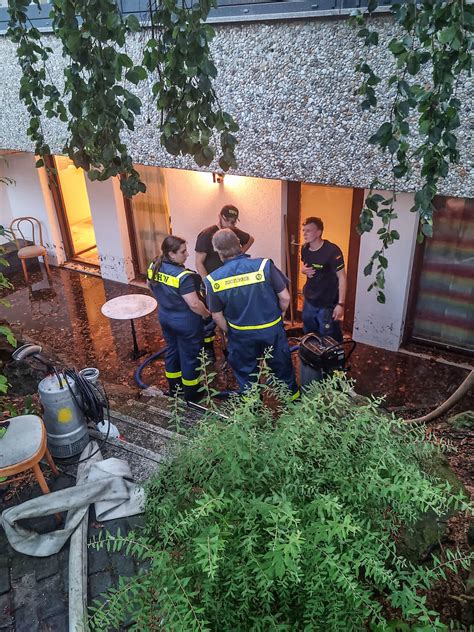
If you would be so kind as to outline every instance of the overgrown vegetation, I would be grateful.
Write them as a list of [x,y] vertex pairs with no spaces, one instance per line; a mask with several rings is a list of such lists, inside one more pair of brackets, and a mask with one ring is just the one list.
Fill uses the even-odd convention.
[[[8,261],[4,256],[5,250],[0,244],[0,292],[6,288],[10,289],[13,287],[10,281],[1,270],[2,268],[10,266]],[[12,347],[16,347],[17,343],[12,331],[8,325],[0,324],[0,336],[4,336]],[[8,390],[8,381],[6,377],[3,373],[0,373],[0,394],[5,394]],[[13,236],[10,231],[3,226],[0,225],[0,237],[11,239]],[[6,299],[0,297],[0,304],[9,307],[11,303]],[[8,178],[2,182],[5,184],[12,184],[14,181]]]
[[[397,552],[396,539],[402,528],[410,528],[425,511],[432,510],[439,516],[464,504],[460,494],[454,494],[448,483],[436,479],[430,467],[439,449],[426,440],[425,430],[407,427],[398,420],[381,415],[376,400],[356,407],[349,395],[350,383],[335,377],[323,384],[314,384],[299,405],[282,403],[277,415],[261,403],[261,384],[227,406],[228,422],[211,412],[190,442],[177,445],[174,454],[148,486],[145,532],[109,538],[104,541],[108,548],[149,560],[147,571],[131,579],[121,578],[118,589],[109,590],[104,603],[96,601],[90,620],[93,630],[112,630],[127,620],[133,630],[218,631],[320,630],[348,632],[352,630],[386,630],[392,617],[426,631],[444,629],[437,614],[427,608],[423,594],[446,570],[469,562],[451,553],[445,563],[434,562],[429,566],[413,566]],[[281,389],[278,395],[283,403],[288,395]]]
[[[213,27],[204,23],[215,0],[200,0],[189,5],[178,0],[150,1],[146,6],[144,17],[151,24],[139,64],[133,61],[127,50],[127,39],[142,29],[135,14],[124,18],[115,0],[56,0],[51,3],[49,15],[53,32],[59,40],[65,62],[64,88],[56,85],[49,68],[52,48],[44,43],[41,32],[31,24],[27,16],[30,0],[9,0],[8,7],[10,18],[8,35],[17,46],[17,57],[22,70],[20,94],[30,116],[28,134],[35,145],[35,154],[40,156],[36,166],[44,165],[44,157],[51,153],[43,125],[43,116],[67,123],[67,137],[63,150],[75,164],[85,170],[91,180],[104,180],[120,174],[122,190],[128,198],[147,189],[133,166],[132,158],[123,137],[124,130],[134,130],[136,117],[142,112],[142,102],[134,87],[150,91],[160,116],[159,126],[161,144],[173,155],[191,155],[199,166],[209,165],[218,154],[220,168],[225,171],[236,166],[235,155],[237,123],[220,107],[212,82],[218,73],[210,55],[209,45],[215,34]],[[46,10],[35,0],[39,10]]]
[[[384,303],[385,271],[388,265],[387,248],[401,237],[392,222],[397,218],[394,208],[399,182],[418,171],[422,183],[417,191],[411,211],[419,214],[419,242],[433,234],[433,199],[436,195],[440,181],[448,176],[450,166],[459,162],[456,131],[461,124],[461,101],[456,94],[460,80],[471,75],[473,60],[474,5],[467,0],[451,0],[442,2],[435,0],[409,0],[391,7],[398,33],[386,45],[395,62],[395,70],[385,82],[375,72],[370,64],[369,53],[355,68],[365,77],[358,91],[362,98],[361,105],[363,110],[375,110],[378,106],[379,95],[392,94],[388,116],[368,141],[390,155],[392,179],[389,183],[374,179],[360,217],[358,229],[361,234],[372,230],[375,221],[382,222],[378,232],[382,244],[373,254],[364,270],[365,276],[375,275],[369,289],[377,288],[377,301]],[[358,34],[367,47],[381,46],[375,13],[379,0],[370,0],[364,13],[357,11],[352,19],[359,28]],[[374,189],[389,190],[389,195],[378,194]]]

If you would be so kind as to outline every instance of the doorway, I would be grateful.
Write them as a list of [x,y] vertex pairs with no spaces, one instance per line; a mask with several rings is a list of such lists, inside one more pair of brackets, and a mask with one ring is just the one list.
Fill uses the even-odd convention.
[[57,155],[52,159],[55,172],[53,193],[66,252],[67,259],[98,267],[100,263],[87,190],[84,171],[80,168],[76,168],[71,160],[64,156]]
[[306,278],[300,271],[301,264],[300,255],[303,244],[301,232],[302,223],[310,216],[321,217],[325,227],[323,237],[339,246],[344,256],[347,274],[347,286],[344,319],[344,331],[353,332],[354,316],[360,241],[356,228],[363,205],[364,189],[358,189],[318,185],[296,182],[288,182],[288,200],[286,226],[288,255],[287,260],[288,273],[291,281],[293,312],[300,319],[303,303],[303,290]]

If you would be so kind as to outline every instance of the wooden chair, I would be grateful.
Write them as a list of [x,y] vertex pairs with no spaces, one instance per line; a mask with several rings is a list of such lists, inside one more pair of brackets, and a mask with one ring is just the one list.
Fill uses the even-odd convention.
[[[14,219],[10,225],[10,230],[13,234],[18,251],[17,253],[22,265],[24,276],[27,283],[29,283],[26,260],[32,258],[43,257],[48,277],[51,281],[51,275],[48,258],[47,251],[44,245],[43,240],[41,223],[34,217],[25,216]],[[33,245],[25,246],[21,246],[16,234],[19,233],[23,241],[26,242],[25,236],[21,228],[23,222],[29,223],[31,230]],[[40,239],[37,245],[36,235]]]
[[0,440],[0,478],[13,476],[15,478],[9,478],[8,483],[24,479],[28,470],[32,470],[44,495],[50,491],[40,466],[41,459],[45,457],[54,475],[60,475],[47,447],[46,432],[42,419],[35,415],[22,415],[11,419],[7,431]]

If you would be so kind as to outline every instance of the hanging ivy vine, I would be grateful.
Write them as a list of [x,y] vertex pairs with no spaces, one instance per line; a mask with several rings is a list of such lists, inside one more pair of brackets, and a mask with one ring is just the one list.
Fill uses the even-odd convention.
[[[474,6],[467,0],[408,0],[402,4],[393,4],[392,11],[399,33],[387,45],[395,61],[395,71],[384,83],[366,59],[357,64],[356,69],[365,77],[358,90],[363,110],[375,110],[378,105],[378,94],[394,91],[389,115],[369,141],[390,156],[392,178],[390,185],[374,179],[361,214],[358,229],[361,234],[372,230],[375,218],[379,218],[382,225],[378,232],[382,246],[373,253],[363,273],[374,278],[368,289],[377,288],[377,301],[384,303],[385,271],[388,267],[387,248],[401,237],[393,227],[393,221],[398,217],[394,209],[399,180],[410,176],[416,163],[420,165],[421,186],[416,192],[411,210],[419,215],[419,242],[433,234],[433,199],[437,192],[440,181],[447,176],[451,165],[460,161],[455,130],[460,126],[461,102],[456,93],[460,79],[471,74],[474,16]],[[366,47],[378,46],[380,41],[375,14],[378,4],[378,0],[370,0],[367,11],[355,13],[352,18]],[[389,196],[374,192],[376,189],[390,190]]]
[[158,4],[150,2],[148,19],[151,24],[151,38],[145,43],[141,65],[135,64],[127,53],[127,39],[142,28],[134,14],[124,18],[114,0],[53,0],[50,13],[53,34],[59,38],[65,63],[63,91],[56,86],[48,70],[52,49],[44,44],[40,31],[31,24],[27,15],[29,0],[9,0],[9,36],[17,46],[17,55],[22,71],[20,94],[30,116],[28,135],[35,144],[35,153],[40,157],[36,166],[44,166],[44,156],[50,154],[42,118],[56,118],[67,124],[67,139],[63,149],[76,166],[84,169],[92,180],[105,180],[112,176],[121,176],[121,186],[125,195],[130,197],[146,189],[133,165],[127,146],[122,137],[125,130],[134,130],[136,116],[142,112],[142,101],[132,90],[143,82],[150,84],[155,104],[160,114],[160,141],[167,151],[174,155],[191,155],[199,166],[208,166],[218,154],[220,168],[225,171],[236,166],[235,154],[237,125],[231,116],[221,109],[212,82],[218,73],[211,59],[209,45],[215,34],[212,28],[204,23],[213,4],[211,0],[202,0],[190,6],[180,0],[165,0]]

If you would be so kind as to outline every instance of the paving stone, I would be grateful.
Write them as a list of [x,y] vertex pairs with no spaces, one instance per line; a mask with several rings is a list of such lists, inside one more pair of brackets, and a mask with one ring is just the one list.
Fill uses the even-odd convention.
[[108,553],[105,547],[98,549],[92,547],[88,547],[88,574],[91,575],[102,571],[106,571],[110,570],[111,566],[111,561]]
[[39,630],[39,632],[68,632],[68,617],[66,614],[62,614],[49,618],[41,623]]
[[15,552],[11,561],[11,578],[13,581],[21,578],[26,575],[31,574],[32,570],[32,566],[35,558]]
[[39,620],[35,609],[30,606],[32,605],[25,605],[15,610],[14,614],[15,620],[15,624],[14,626],[15,632],[38,632],[39,624]]
[[10,590],[10,575],[9,560],[7,556],[0,556],[0,595],[4,594]]
[[93,600],[99,597],[99,596],[113,585],[111,574],[108,572],[99,572],[89,577],[89,591],[90,599]]
[[110,520],[103,523],[106,531],[112,535],[117,535],[118,531],[122,535],[126,534],[128,530],[127,519],[117,519],[115,520]]
[[40,616],[40,620],[44,621],[51,617],[62,614],[66,614],[67,609],[66,605],[65,596],[62,589],[62,578],[58,573],[57,575],[44,579],[37,584],[37,592],[38,612]]
[[29,608],[31,613],[35,609],[37,590],[35,577],[34,573],[29,573],[16,580],[12,581],[13,603],[15,610],[15,618],[16,616],[16,611],[23,607]]
[[0,630],[4,631],[7,630],[13,630],[13,623],[14,619],[13,612],[12,594],[6,594],[1,596],[0,597]]
[[110,555],[110,559],[113,571],[119,576],[128,577],[135,575],[135,570],[134,559],[124,553],[113,553]]
[[58,573],[59,571],[59,555],[53,555],[51,556],[42,558],[38,558],[36,566],[36,579],[39,581],[43,579],[47,578]]
[[132,516],[127,518],[128,531],[134,530],[138,530],[143,528],[145,524],[145,519],[144,514],[139,514],[141,515]]

